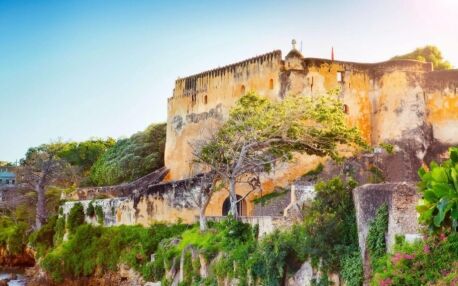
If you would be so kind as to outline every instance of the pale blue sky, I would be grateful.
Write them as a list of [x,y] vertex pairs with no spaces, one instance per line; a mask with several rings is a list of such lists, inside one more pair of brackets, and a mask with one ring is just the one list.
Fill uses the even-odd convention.
[[60,138],[64,140],[83,140],[93,137],[115,137],[128,136],[154,122],[166,121],[167,98],[171,96],[175,79],[277,49],[288,52],[292,37],[303,42],[303,55],[311,57],[330,57],[331,46],[334,46],[336,59],[369,62],[383,61],[395,55],[408,52],[416,47],[431,44],[437,45],[454,66],[458,66],[458,0],[443,0],[325,1],[67,1],[0,1],[0,160],[13,161],[22,157],[28,148]]

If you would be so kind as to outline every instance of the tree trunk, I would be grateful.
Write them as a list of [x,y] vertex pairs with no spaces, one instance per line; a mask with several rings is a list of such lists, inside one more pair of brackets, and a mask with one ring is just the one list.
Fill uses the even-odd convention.
[[40,183],[36,185],[37,198],[36,213],[36,229],[39,229],[45,224],[47,216],[46,211],[46,205],[45,190],[41,183]]
[[229,184],[230,202],[230,214],[236,219],[238,219],[238,215],[237,204],[237,198],[235,186],[236,185],[235,180],[235,178],[230,178],[229,180]]
[[205,207],[201,207],[200,209],[199,216],[199,221],[200,231],[206,231],[207,229],[207,217],[205,215],[205,209],[207,208],[206,204]]

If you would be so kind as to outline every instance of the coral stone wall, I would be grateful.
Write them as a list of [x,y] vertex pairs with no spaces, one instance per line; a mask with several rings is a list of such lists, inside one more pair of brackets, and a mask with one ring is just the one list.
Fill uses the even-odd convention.
[[[177,80],[173,94],[168,103],[167,138],[165,156],[165,166],[171,170],[166,180],[176,180],[190,177],[197,170],[191,170],[192,152],[189,143],[215,131],[227,117],[230,109],[243,94],[251,90],[275,100],[279,100],[290,94],[300,94],[306,96],[318,96],[331,91],[342,100],[349,124],[358,127],[366,141],[374,146],[383,143],[400,144],[413,152],[414,157],[422,161],[428,149],[435,141],[445,145],[458,144],[458,71],[433,71],[432,64],[409,60],[397,60],[371,64],[367,64],[302,57],[301,53],[293,49],[283,61],[280,50],[222,68]],[[296,156],[296,160],[273,173],[264,176],[262,181],[263,195],[273,191],[275,186],[286,186],[326,159],[303,155]],[[207,209],[207,215],[222,215],[222,206],[228,195],[226,191],[221,191],[214,196]],[[246,197],[246,214],[250,216],[253,212],[252,200],[260,193],[252,193]],[[250,191],[247,186],[241,185],[236,188],[239,195],[244,196]]]
[[174,180],[190,177],[192,173],[189,166],[192,159],[191,149],[189,143],[197,137],[213,131],[227,118],[229,110],[242,95],[251,90],[255,91],[264,96],[275,99],[279,92],[279,74],[282,60],[280,51],[275,51],[236,64],[177,80],[173,94],[168,103],[167,136],[165,154],[165,165],[171,170],[167,179]]

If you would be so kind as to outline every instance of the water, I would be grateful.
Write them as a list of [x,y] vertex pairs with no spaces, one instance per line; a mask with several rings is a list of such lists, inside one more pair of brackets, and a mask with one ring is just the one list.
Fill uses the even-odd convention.
[[11,278],[11,274],[16,274],[17,276],[15,280],[10,280],[8,283],[9,286],[25,286],[26,284],[26,279],[24,275],[24,270],[22,269],[6,269],[0,268],[0,280],[6,279],[10,279]]

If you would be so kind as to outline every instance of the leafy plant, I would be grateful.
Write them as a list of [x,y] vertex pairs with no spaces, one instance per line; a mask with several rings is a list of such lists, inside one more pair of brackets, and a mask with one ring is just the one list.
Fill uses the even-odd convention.
[[423,197],[416,208],[420,215],[419,220],[430,228],[431,231],[437,231],[443,228],[450,228],[456,232],[458,225],[458,147],[452,147],[449,151],[451,157],[440,165],[434,162],[431,163],[428,171],[421,167],[418,172],[421,179],[419,186],[419,190]]
[[388,230],[388,208],[386,204],[384,204],[378,208],[374,220],[370,223],[369,228],[368,234],[366,240],[366,246],[368,250],[372,265],[374,266],[377,259],[385,255],[386,253],[386,241],[385,237]]
[[104,214],[102,206],[98,205],[95,208],[95,213],[97,218],[97,222],[101,225],[105,224],[104,223]]
[[84,208],[82,204],[78,202],[74,204],[74,205],[71,209],[68,215],[66,224],[68,229],[70,233],[74,232],[78,226],[82,225],[85,221],[85,217]]
[[88,205],[88,207],[86,211],[87,216],[92,217],[90,218],[94,217],[95,213],[95,210],[94,205],[92,200]]

